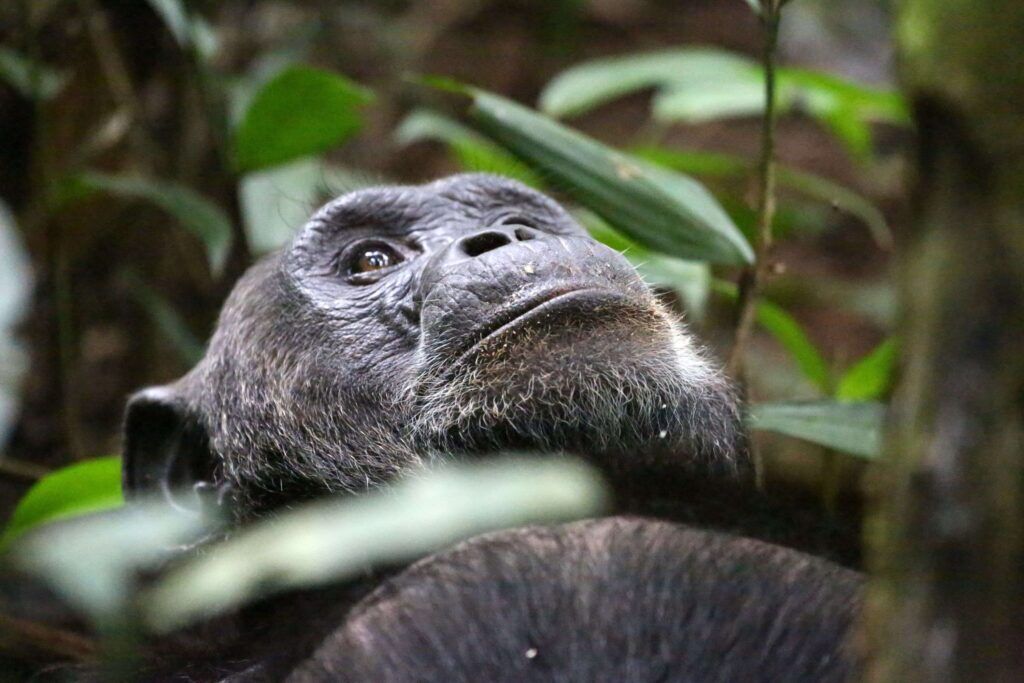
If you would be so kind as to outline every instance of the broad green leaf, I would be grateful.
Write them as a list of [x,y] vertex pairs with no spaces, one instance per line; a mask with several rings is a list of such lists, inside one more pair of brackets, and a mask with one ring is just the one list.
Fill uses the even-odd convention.
[[3,449],[16,416],[20,398],[22,379],[28,367],[28,355],[15,333],[15,328],[21,321],[28,307],[33,277],[28,256],[22,244],[14,218],[6,204],[0,199],[0,454]]
[[701,184],[686,176],[652,165],[613,149],[531,110],[493,94],[474,89],[470,91],[473,100],[472,115],[479,127],[493,139],[540,172],[550,184],[565,191],[616,229],[646,247],[678,258],[729,264],[751,263],[754,256],[749,244],[716,200]]
[[5,47],[0,46],[0,79],[14,88],[26,98],[36,100],[46,100],[51,98],[62,89],[67,80],[65,76],[50,68],[35,62],[17,52]]
[[[892,233],[882,212],[871,202],[861,195],[837,183],[817,175],[780,165],[776,169],[778,185],[851,214],[863,222],[868,228],[877,244],[882,248],[890,249],[893,243]],[[735,155],[722,153],[687,150],[683,151],[648,146],[635,149],[633,153],[651,162],[686,173],[708,177],[748,177],[756,172],[754,162]]]
[[[825,394],[831,393],[832,387],[831,374],[827,363],[801,326],[792,316],[779,306],[761,297],[757,304],[756,317],[758,324],[771,334],[789,353],[795,360],[803,375]],[[732,283],[714,279],[712,283],[712,291],[735,300],[738,295],[737,287]]]
[[703,320],[710,292],[711,271],[707,264],[679,259],[649,251],[613,229],[605,222],[588,210],[580,209],[573,214],[595,239],[620,252],[630,261],[648,284],[672,289],[679,295],[691,319]]
[[609,497],[596,471],[581,462],[564,458],[522,459],[503,456],[488,462],[418,473],[388,490],[364,496],[329,499],[286,512],[249,528],[171,572],[142,599],[147,622],[157,631],[167,631],[277,591],[315,586],[352,577],[372,566],[405,562],[462,539],[499,528],[564,521],[601,513]]
[[192,189],[175,183],[159,181],[152,181],[141,178],[88,173],[74,178],[71,183],[74,189],[61,191],[66,196],[79,196],[98,191],[108,192],[118,196],[149,201],[174,217],[184,227],[201,240],[205,248],[211,271],[217,275],[222,271],[232,242],[232,229],[230,221],[220,208]]
[[899,350],[897,340],[890,338],[878,345],[875,349],[846,371],[839,381],[836,391],[836,399],[842,401],[864,401],[882,399],[891,387]]
[[[756,62],[723,50],[686,48],[682,49],[596,60],[572,67],[555,78],[541,96],[541,108],[556,117],[579,114],[615,98],[649,88],[656,88],[652,114],[657,121],[699,123],[718,118],[761,115],[764,105],[763,70]],[[905,104],[897,92],[858,84],[834,75],[798,68],[778,68],[777,73],[777,107],[781,113],[798,107],[816,118],[839,138],[856,157],[864,157],[871,150],[871,131],[868,123],[881,121],[902,125],[910,123]]]
[[[757,77],[745,74],[732,80],[721,80],[712,74],[706,78],[694,78],[677,82],[662,90],[655,96],[652,108],[653,116],[656,120],[697,124],[724,118],[743,117],[757,115],[763,110],[765,94],[763,85]],[[784,109],[791,94],[780,88],[777,94],[780,110]]]
[[801,439],[847,453],[871,459],[878,457],[881,451],[885,406],[878,403],[842,403],[821,401],[815,402],[754,404],[750,409],[747,419],[748,426],[752,429],[771,431]]
[[363,121],[360,109],[373,99],[368,90],[340,75],[306,66],[287,67],[268,82],[255,94],[235,132],[233,148],[235,168],[241,172],[263,169],[310,155],[321,153],[342,143],[361,129]]
[[550,116],[563,117],[580,114],[619,97],[641,90],[664,87],[677,82],[696,79],[706,82],[719,78],[734,82],[736,73],[746,73],[755,68],[757,64],[742,56],[711,48],[688,48],[593,60],[573,67],[561,73],[546,86],[540,97],[539,108]]
[[396,141],[403,145],[426,140],[440,141],[448,145],[460,165],[467,171],[494,173],[515,179],[532,187],[540,188],[544,185],[537,174],[511,154],[478,133],[454,120],[432,111],[421,109],[412,112],[404,119],[395,132]]
[[33,528],[47,522],[116,507],[123,503],[121,488],[121,459],[117,457],[104,457],[77,463],[58,470],[40,479],[21,499],[7,525],[0,544],[3,548],[14,539]]

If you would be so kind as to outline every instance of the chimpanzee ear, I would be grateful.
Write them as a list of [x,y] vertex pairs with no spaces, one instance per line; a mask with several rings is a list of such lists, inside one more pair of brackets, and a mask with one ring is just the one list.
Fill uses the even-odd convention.
[[140,497],[161,497],[173,506],[183,511],[198,514],[207,504],[221,505],[226,488],[215,480],[215,463],[207,432],[194,409],[174,387],[150,387],[132,396],[128,403],[125,420],[123,474],[123,489],[127,500]]

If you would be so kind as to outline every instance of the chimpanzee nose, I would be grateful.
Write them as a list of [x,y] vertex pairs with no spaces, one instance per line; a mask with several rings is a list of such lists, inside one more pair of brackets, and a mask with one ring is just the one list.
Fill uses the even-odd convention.
[[498,227],[489,228],[461,238],[457,240],[452,249],[458,255],[473,258],[494,250],[509,244],[531,240],[537,236],[537,231],[530,227],[519,225],[505,225]]

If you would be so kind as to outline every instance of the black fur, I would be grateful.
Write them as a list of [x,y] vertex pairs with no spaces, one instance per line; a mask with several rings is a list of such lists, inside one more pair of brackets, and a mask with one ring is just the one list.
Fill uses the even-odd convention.
[[485,535],[423,561],[382,585],[351,612],[348,619],[288,681],[379,681],[387,683],[505,681],[570,681],[638,683],[672,681],[703,683],[749,681],[846,681],[855,669],[856,659],[846,642],[861,596],[863,580],[858,574],[811,556],[756,541],[640,519],[612,518],[548,528],[528,528]]

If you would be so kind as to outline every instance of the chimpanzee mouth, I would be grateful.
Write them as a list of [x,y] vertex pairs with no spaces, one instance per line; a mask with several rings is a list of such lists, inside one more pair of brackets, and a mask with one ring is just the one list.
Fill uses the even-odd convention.
[[546,289],[536,294],[499,307],[495,314],[472,332],[464,350],[459,353],[452,366],[457,367],[463,364],[500,338],[521,328],[556,317],[560,318],[572,315],[591,315],[609,306],[635,308],[641,306],[622,292],[606,288],[596,287],[573,288],[569,287],[557,287]]

